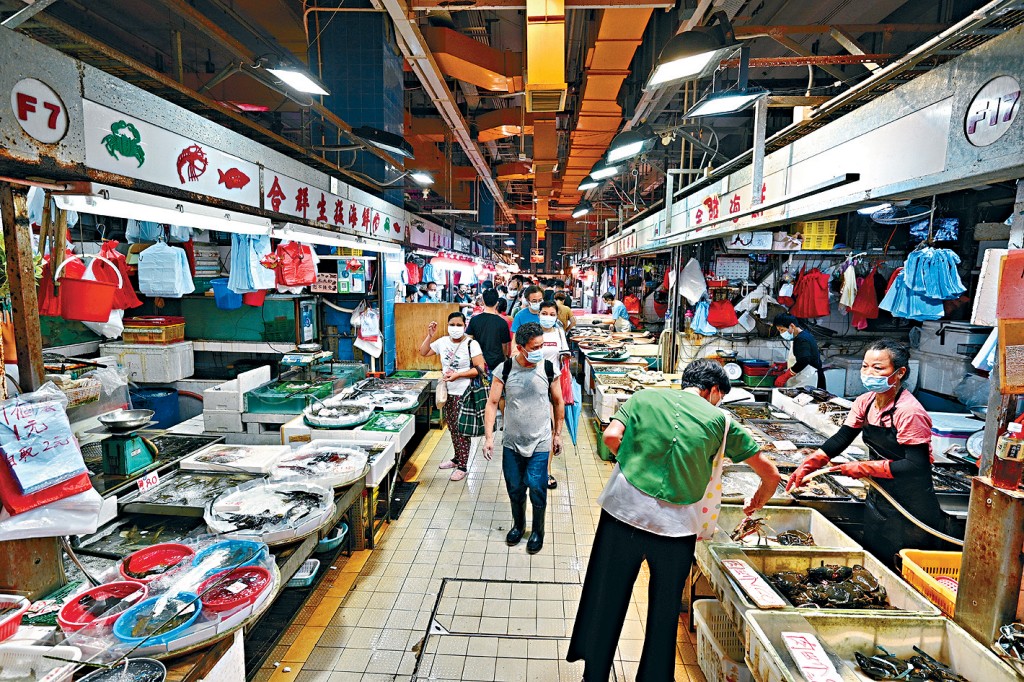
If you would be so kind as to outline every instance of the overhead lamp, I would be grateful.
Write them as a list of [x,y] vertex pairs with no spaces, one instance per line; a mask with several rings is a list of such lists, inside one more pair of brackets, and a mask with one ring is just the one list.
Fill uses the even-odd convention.
[[409,175],[413,181],[422,186],[426,186],[434,184],[434,178],[430,173],[420,170],[414,170]]
[[368,126],[362,126],[357,128],[353,128],[351,132],[354,136],[377,148],[399,157],[414,158],[413,147],[400,135]]
[[401,245],[366,238],[361,236],[349,235],[292,223],[287,223],[273,228],[271,236],[278,239],[293,241],[298,243],[358,249],[384,253],[397,253],[402,251]]
[[769,91],[762,88],[750,88],[743,90],[737,90],[715,93],[711,93],[702,99],[690,110],[683,117],[692,118],[730,114],[742,111],[752,106],[757,100],[768,95]]
[[578,185],[577,189],[581,191],[585,191],[599,187],[601,183],[588,174]]
[[304,93],[327,96],[331,94],[321,82],[304,69],[281,62],[272,67],[265,67],[267,71],[293,89]]
[[662,49],[655,69],[646,85],[644,90],[652,90],[673,83],[697,79],[708,75],[716,69],[721,61],[731,55],[738,46],[732,26],[725,12],[719,11],[714,14],[708,24],[676,35]]
[[514,239],[507,239],[502,243],[507,246],[514,246],[516,243]]
[[858,209],[857,212],[860,215],[870,215],[878,211],[892,207],[890,203],[882,203]]
[[53,197],[58,207],[64,210],[188,227],[242,234],[269,234],[272,226],[270,219],[266,218],[124,189],[116,187],[94,184],[85,184],[81,192],[62,194],[53,193]]
[[596,180],[604,180],[613,177],[621,172],[621,166],[617,164],[608,162],[606,158],[603,158],[595,164],[590,173],[590,177]]
[[577,219],[586,215],[590,213],[592,209],[592,206],[590,202],[584,200],[579,203],[574,209],[572,213],[572,218]]
[[657,137],[649,125],[645,124],[640,127],[624,131],[614,137],[605,156],[610,163],[632,158],[650,150],[655,144]]
[[480,232],[476,232],[474,236],[481,237],[496,237],[507,236],[511,233],[506,232],[492,231],[482,231]]

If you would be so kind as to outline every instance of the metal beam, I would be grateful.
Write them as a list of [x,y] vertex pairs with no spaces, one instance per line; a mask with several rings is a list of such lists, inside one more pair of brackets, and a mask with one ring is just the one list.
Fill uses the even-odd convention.
[[[898,57],[897,55],[885,54],[869,54],[859,55],[842,54],[838,55],[816,55],[796,57],[777,57],[755,58],[749,60],[749,68],[796,67],[813,66],[834,65],[864,64],[866,66],[872,65],[873,62],[890,61]],[[736,68],[740,63],[740,59],[730,59],[721,61],[721,66],[727,68]],[[879,67],[876,62],[872,66]]]
[[[852,55],[865,55],[868,53],[849,32],[837,27],[833,27],[829,33],[838,43]],[[879,70],[880,66],[877,62],[864,62],[864,64],[869,70],[874,71]]]
[[8,280],[13,311],[13,326],[20,387],[25,392],[37,390],[42,383],[44,372],[42,357],[42,343],[31,235],[27,224],[17,224],[11,184],[7,182],[0,182],[0,222],[2,226],[7,266],[6,274]]
[[58,0],[36,0],[33,2],[26,0],[31,3],[20,10],[0,24],[5,27],[14,30],[26,21],[30,19],[56,2]]
[[[411,0],[410,9],[417,11],[423,11],[443,9],[450,12],[471,10],[475,11],[488,10],[526,10],[526,0],[458,0],[454,2],[450,0]],[[674,2],[667,0],[565,0],[565,9],[608,9],[649,8],[668,9],[675,6]]]
[[762,36],[820,34],[829,33],[835,29],[854,35],[868,33],[937,33],[949,28],[948,24],[850,24],[828,25],[782,25],[778,26],[764,25],[756,25],[734,26],[736,38],[746,38]]
[[784,107],[807,106],[818,106],[826,102],[831,98],[828,96],[776,96],[772,95],[767,98],[769,108]]
[[[804,57],[812,57],[816,56],[809,50],[792,39],[784,35],[770,35],[771,38],[794,53]],[[836,78],[842,82],[846,80],[848,76],[840,70],[829,65],[825,64],[819,64],[818,67]]]

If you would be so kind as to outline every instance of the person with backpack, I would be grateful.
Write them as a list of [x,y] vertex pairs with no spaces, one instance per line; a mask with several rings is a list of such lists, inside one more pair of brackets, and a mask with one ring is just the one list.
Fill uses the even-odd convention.
[[484,455],[487,460],[492,459],[494,447],[494,428],[499,401],[505,397],[502,467],[512,512],[513,527],[506,536],[508,546],[516,546],[525,534],[527,488],[533,510],[531,534],[527,544],[527,553],[534,554],[542,550],[545,531],[545,516],[548,486],[549,456],[561,452],[561,433],[564,421],[564,407],[560,382],[553,365],[543,357],[544,330],[538,323],[526,322],[514,334],[518,353],[495,370],[485,413],[485,436]]

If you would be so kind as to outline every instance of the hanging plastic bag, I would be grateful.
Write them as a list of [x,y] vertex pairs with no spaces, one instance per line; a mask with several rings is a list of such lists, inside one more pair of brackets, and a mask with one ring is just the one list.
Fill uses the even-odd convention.
[[359,322],[359,337],[368,341],[376,341],[380,338],[379,318],[379,314],[375,308],[368,308],[360,315]]
[[[106,338],[115,339],[122,335],[124,328],[123,319],[125,310],[113,307],[106,322],[99,322],[83,321],[84,325],[94,332]],[[95,258],[87,268],[82,279],[88,281],[96,281],[97,262],[101,264],[103,270],[112,275],[116,274],[111,268]]]
[[295,242],[283,242],[277,247],[278,266],[275,271],[278,286],[295,287],[309,286],[315,283],[317,278],[316,261],[309,246]]
[[679,294],[683,296],[692,304],[696,304],[707,292],[707,288],[704,274],[699,262],[695,259],[691,258],[684,267],[678,281],[678,288]]
[[561,364],[560,385],[564,402],[567,406],[574,403],[573,385],[573,378],[570,369],[570,356],[564,356],[561,360]]
[[[142,301],[138,297],[129,279],[128,265],[125,256],[116,249],[120,242],[111,240],[103,243],[99,255],[114,265],[113,269],[102,261],[96,262],[94,272],[98,280],[116,284],[120,283],[114,298],[114,308],[124,310],[135,308],[142,305]],[[114,267],[121,276],[120,281],[115,273]]]
[[438,379],[435,391],[435,401],[436,407],[440,410],[447,403],[448,395],[447,382]]
[[0,464],[0,500],[9,514],[18,514],[92,489],[88,473],[77,442],[72,432],[66,413],[67,397],[53,384],[48,382],[37,391],[24,394],[0,403],[0,452],[4,461]]

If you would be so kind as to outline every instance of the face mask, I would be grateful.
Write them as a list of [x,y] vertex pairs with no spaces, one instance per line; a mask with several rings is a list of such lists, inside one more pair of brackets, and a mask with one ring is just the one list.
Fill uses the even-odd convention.
[[529,363],[534,364],[539,364],[543,359],[543,350],[536,350],[534,351],[528,351],[526,354],[526,358]]
[[547,315],[541,315],[539,318],[540,324],[543,328],[547,329],[554,328],[557,318],[553,316]]
[[539,312],[541,304],[541,302],[534,303],[530,302],[532,303],[529,303],[529,308],[531,312]]
[[780,332],[781,338],[787,341],[792,341],[794,337],[794,336],[791,332],[787,330],[787,331]]
[[465,327],[461,326],[449,325],[448,328],[448,335],[453,339],[457,340],[463,337],[465,333]]
[[882,393],[886,392],[892,388],[888,381],[895,373],[887,376],[874,376],[861,374],[862,383],[866,390],[877,393]]

